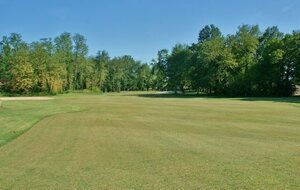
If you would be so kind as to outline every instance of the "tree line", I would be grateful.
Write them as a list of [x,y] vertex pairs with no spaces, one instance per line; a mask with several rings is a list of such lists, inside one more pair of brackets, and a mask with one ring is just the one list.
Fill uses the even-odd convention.
[[261,33],[257,25],[241,25],[235,34],[224,36],[218,27],[211,25],[207,25],[199,32],[198,41],[192,44],[176,44],[170,52],[165,49],[158,51],[157,57],[149,64],[143,63],[134,59],[128,55],[111,58],[107,51],[100,51],[94,56],[88,56],[88,48],[85,37],[79,34],[64,33],[54,39],[46,38],[29,44],[24,42],[19,34],[14,33],[7,37],[2,37],[0,52],[0,90],[4,93],[16,93],[20,94],[39,93],[51,94],[60,93],[72,90],[81,90],[88,89],[93,91],[110,92],[145,90],[171,90],[176,93],[190,91],[201,93],[220,95],[251,96],[288,96],[293,94],[300,81],[300,31],[295,31],[291,34],[284,34],[276,27],[270,27]]
[[86,39],[83,35],[77,34],[64,33],[54,39],[46,38],[29,44],[24,42],[19,34],[13,33],[8,37],[4,36],[1,42],[0,65],[0,87],[2,92],[13,94],[29,94],[33,93],[52,94],[61,93],[74,90],[83,90],[87,89],[95,91],[110,92],[114,92],[134,90],[149,90],[150,86],[149,81],[151,71],[149,65],[140,62],[127,55],[119,57],[110,58],[108,52],[104,51],[100,51],[94,56],[88,56],[88,47],[86,43]]
[[234,35],[223,36],[217,26],[210,25],[205,27],[199,32],[198,42],[191,45],[176,45],[168,56],[165,66],[165,77],[167,80],[167,85],[175,90],[187,90],[192,89],[199,92],[222,95],[255,96],[286,96],[291,95],[295,92],[297,83],[299,85],[300,77],[300,32],[295,31],[291,34],[284,34],[276,27],[269,27],[263,32],[260,31],[258,26],[242,25]]

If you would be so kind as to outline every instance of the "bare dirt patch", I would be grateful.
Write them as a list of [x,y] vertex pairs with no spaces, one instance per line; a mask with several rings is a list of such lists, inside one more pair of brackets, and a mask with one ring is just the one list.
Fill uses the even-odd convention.
[[0,101],[26,101],[31,100],[29,101],[36,100],[50,100],[54,98],[48,97],[0,97]]

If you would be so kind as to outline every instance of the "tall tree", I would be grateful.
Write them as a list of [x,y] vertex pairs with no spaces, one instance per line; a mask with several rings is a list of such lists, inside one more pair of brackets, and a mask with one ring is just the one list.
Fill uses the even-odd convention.
[[13,64],[11,68],[11,73],[9,85],[9,90],[14,93],[17,93],[28,94],[34,86],[35,80],[34,71],[32,65],[30,64],[29,53],[29,49],[27,45],[22,43],[17,49],[14,53],[13,62]]
[[52,61],[51,58],[53,49],[52,48],[52,43],[50,39],[44,39],[40,42],[33,42],[30,46],[30,61],[34,70],[34,73],[36,78],[36,82],[34,90],[36,92],[40,92],[45,91],[49,92],[48,86],[47,83],[47,65]]
[[74,64],[72,54],[73,47],[72,42],[72,37],[70,33],[65,33],[67,32],[63,33],[59,36],[54,39],[55,55],[56,59],[60,65],[61,64],[64,65],[66,69],[66,77],[67,79],[65,84],[64,85],[64,89],[66,90],[70,90],[76,88],[72,85],[74,85]]
[[192,53],[188,46],[180,44],[177,44],[173,49],[171,54],[168,59],[167,70],[168,82],[169,88],[173,89],[176,94],[178,90],[180,90],[184,93],[186,88],[190,85],[189,74],[189,66]]
[[259,38],[260,34],[259,27],[256,25],[252,26],[248,25],[243,25],[238,28],[238,32],[234,35],[232,35],[227,38],[227,42],[228,46],[231,50],[238,64],[236,68],[235,77],[234,75],[235,81],[235,88],[233,86],[234,92],[232,93],[246,96],[251,94],[251,90],[252,86],[251,81],[251,76],[249,72],[253,66],[258,63],[257,55],[257,51],[259,43]]
[[158,60],[153,60],[152,68],[153,82],[152,80],[154,89],[158,90],[162,90],[166,89],[167,83],[166,69],[168,60],[168,50],[164,49],[163,49],[159,51],[158,50],[157,59]]
[[284,42],[284,52],[285,52],[283,60],[284,64],[283,69],[284,67],[283,76],[283,85],[281,89],[283,92],[280,94],[285,95],[290,95],[294,93],[296,84],[299,84],[300,80],[300,32],[298,32],[294,31],[293,34],[286,34],[283,40]]
[[120,92],[121,90],[121,82],[124,74],[122,64],[122,58],[120,57],[116,57],[111,60],[108,65],[108,74],[105,82],[106,84],[107,91],[112,92]]
[[207,92],[211,93],[220,94],[224,94],[229,93],[230,85],[232,84],[233,78],[232,80],[233,73],[237,65],[235,60],[230,50],[226,48],[225,40],[221,37],[215,37],[200,44],[197,54],[197,63],[194,76],[197,76],[196,80],[199,84],[199,88]]
[[138,69],[137,74],[137,90],[142,90],[140,91],[149,90],[151,83],[151,70],[148,64],[141,64]]
[[1,57],[2,65],[2,69],[3,76],[1,76],[2,85],[6,92],[15,93],[22,93],[26,94],[30,92],[34,85],[34,78],[33,69],[29,61],[29,50],[28,46],[22,39],[21,35],[13,33],[8,37],[4,37],[2,41],[3,49]]
[[73,36],[74,48],[74,53],[73,51],[74,57],[74,86],[76,90],[81,89],[81,91],[84,87],[85,74],[86,58],[88,51],[88,47],[86,43],[86,38],[82,35],[77,33]]
[[235,36],[230,36],[228,41],[233,53],[235,56],[239,64],[239,68],[243,74],[244,73],[247,72],[248,68],[252,65],[256,63],[256,53],[259,43],[259,37],[260,33],[259,28],[257,25],[252,26],[248,25],[244,25],[240,26],[238,31]]
[[110,58],[108,52],[104,51],[98,51],[96,57],[94,58],[95,66],[95,78],[97,85],[101,91],[107,91],[104,88],[104,83],[106,79],[107,75],[107,67],[110,60]]
[[221,37],[221,33],[220,29],[212,24],[211,25],[207,25],[199,32],[198,43],[203,43],[204,41],[212,39],[217,37]]
[[285,48],[286,53],[286,57],[291,57],[287,59],[294,63],[295,67],[295,77],[298,85],[300,82],[300,30],[293,32],[292,36],[288,36],[285,38],[286,50]]

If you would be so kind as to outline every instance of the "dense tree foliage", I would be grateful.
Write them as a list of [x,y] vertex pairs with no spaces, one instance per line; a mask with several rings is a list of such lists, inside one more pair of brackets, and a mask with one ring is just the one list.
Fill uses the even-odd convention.
[[4,36],[1,42],[0,55],[0,91],[13,94],[25,94],[36,93],[51,94],[60,93],[72,90],[81,90],[88,89],[94,91],[112,92],[126,90],[149,90],[151,87],[151,69],[149,65],[135,60],[130,56],[115,57],[111,59],[107,51],[99,51],[96,56],[88,56],[88,48],[85,37],[79,34],[72,35],[69,33],[64,33],[57,37],[53,40],[49,39],[42,39],[39,41],[28,44],[24,42],[19,34],[12,33],[9,37]]
[[200,31],[197,43],[185,48],[179,45],[175,46],[172,52],[168,57],[167,67],[166,71],[169,88],[176,92],[179,88],[184,93],[185,90],[221,95],[256,96],[288,96],[294,94],[296,87],[299,83],[300,61],[300,32],[295,31],[291,34],[284,34],[279,31],[277,27],[269,27],[263,32],[260,31],[258,26],[243,25],[239,27],[237,32],[233,35],[224,36],[215,25],[210,25],[205,27]]
[[157,58],[157,60],[154,59],[152,65],[152,74],[151,72],[152,80],[152,87],[153,89],[161,91],[162,90],[166,90],[167,88],[167,78],[166,71],[168,60],[168,50],[164,49],[158,51]]
[[198,93],[205,93],[221,95],[260,96],[285,96],[292,95],[300,81],[300,31],[295,31],[291,34],[284,34],[276,27],[269,27],[262,33],[257,26],[241,25],[235,34],[224,36],[218,27],[211,25],[207,25],[199,32],[198,41],[190,45],[176,44],[170,53],[167,49],[158,50],[157,57],[151,64],[142,63],[127,55],[111,58],[107,51],[100,51],[94,56],[88,56],[88,48],[85,37],[80,34],[63,33],[54,39],[46,38],[29,44],[23,41],[20,35],[13,33],[9,36],[4,36],[0,44],[0,92],[16,94],[44,93],[49,94],[61,93],[72,90],[88,90],[100,92],[113,92],[143,90],[170,90],[178,92],[194,91]]

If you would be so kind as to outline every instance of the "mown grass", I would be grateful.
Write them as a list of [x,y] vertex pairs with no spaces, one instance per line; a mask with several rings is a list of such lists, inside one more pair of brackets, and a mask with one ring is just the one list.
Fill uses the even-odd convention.
[[4,101],[0,102],[0,147],[5,144],[27,131],[31,127],[37,122],[43,118],[51,115],[61,113],[73,111],[78,111],[79,107],[75,105],[68,105],[62,104],[57,101],[50,100],[48,101]]
[[[193,97],[171,97],[153,94],[149,95],[132,93],[123,94],[93,95],[66,95],[50,101],[28,102],[5,102],[0,111],[1,130],[16,130],[20,126],[29,126],[48,114],[52,115],[41,120],[28,131],[11,142],[0,148],[0,179],[1,189],[198,189],[300,189],[300,111],[299,102],[293,98],[282,101],[278,99],[240,99]],[[70,108],[82,110],[81,112],[55,114]],[[11,122],[2,127],[2,120]]]

